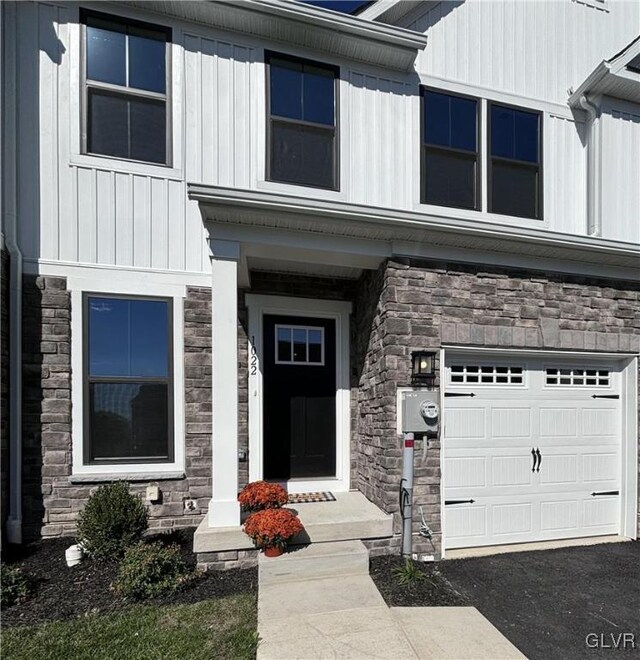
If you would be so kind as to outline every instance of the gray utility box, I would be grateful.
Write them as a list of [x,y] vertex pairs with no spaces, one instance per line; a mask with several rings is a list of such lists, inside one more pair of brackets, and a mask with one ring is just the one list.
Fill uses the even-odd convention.
[[402,393],[402,433],[418,433],[427,434],[430,438],[438,434],[440,419],[439,392],[431,390],[415,390]]

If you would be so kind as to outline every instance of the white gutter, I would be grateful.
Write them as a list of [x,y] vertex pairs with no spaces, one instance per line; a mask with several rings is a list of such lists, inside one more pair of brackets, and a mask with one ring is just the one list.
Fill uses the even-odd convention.
[[601,183],[600,135],[599,108],[584,93],[579,99],[580,106],[589,114],[587,149],[587,179],[586,183],[587,193],[587,232],[589,236],[601,236],[601,215],[600,211]]
[[[17,75],[15,4],[2,4],[2,23],[0,30],[5,46],[2,56],[3,141],[2,164],[3,189],[2,195],[4,219],[3,227],[6,221],[6,246],[10,256],[10,282],[9,305],[10,343],[9,404],[9,513],[6,530],[8,543],[22,543],[22,311],[22,254],[17,242],[17,153],[16,146],[18,123],[16,104]],[[8,12],[12,12],[13,23],[10,30],[6,20]],[[11,93],[4,92],[11,89]]]

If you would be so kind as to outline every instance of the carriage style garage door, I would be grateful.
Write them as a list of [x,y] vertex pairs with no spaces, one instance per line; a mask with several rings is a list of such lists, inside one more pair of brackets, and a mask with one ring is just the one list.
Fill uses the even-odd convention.
[[469,354],[447,355],[444,391],[444,513],[445,547],[457,548],[620,533],[621,515],[620,497],[621,479],[621,377],[614,364],[555,358],[475,358]]

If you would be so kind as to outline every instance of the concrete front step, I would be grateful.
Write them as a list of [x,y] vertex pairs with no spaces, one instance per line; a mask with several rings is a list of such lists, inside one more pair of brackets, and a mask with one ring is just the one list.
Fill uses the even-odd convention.
[[[292,544],[321,543],[339,541],[388,538],[393,535],[393,516],[383,512],[360,492],[352,491],[343,493],[335,493],[336,501],[299,504],[292,504],[286,507],[296,510],[304,527],[303,533],[292,540]],[[207,517],[199,525],[194,537],[194,553],[209,553],[253,549],[252,541],[244,533],[241,526],[218,528],[209,527]]]
[[311,545],[292,547],[288,553],[276,558],[270,558],[263,555],[259,555],[259,577],[260,585],[272,584],[330,577],[334,578],[355,575],[369,575],[369,557],[367,549],[361,541],[340,541],[336,542],[315,543]]

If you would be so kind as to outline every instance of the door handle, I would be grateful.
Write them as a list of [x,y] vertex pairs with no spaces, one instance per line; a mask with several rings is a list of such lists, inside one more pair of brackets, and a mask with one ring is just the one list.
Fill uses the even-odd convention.
[[536,449],[536,454],[538,461],[537,467],[536,470],[538,472],[540,471],[540,467],[542,459],[542,457],[539,448]]
[[535,472],[536,462],[537,458],[536,455],[534,447],[533,449],[532,447],[531,452],[533,459],[532,472]]

